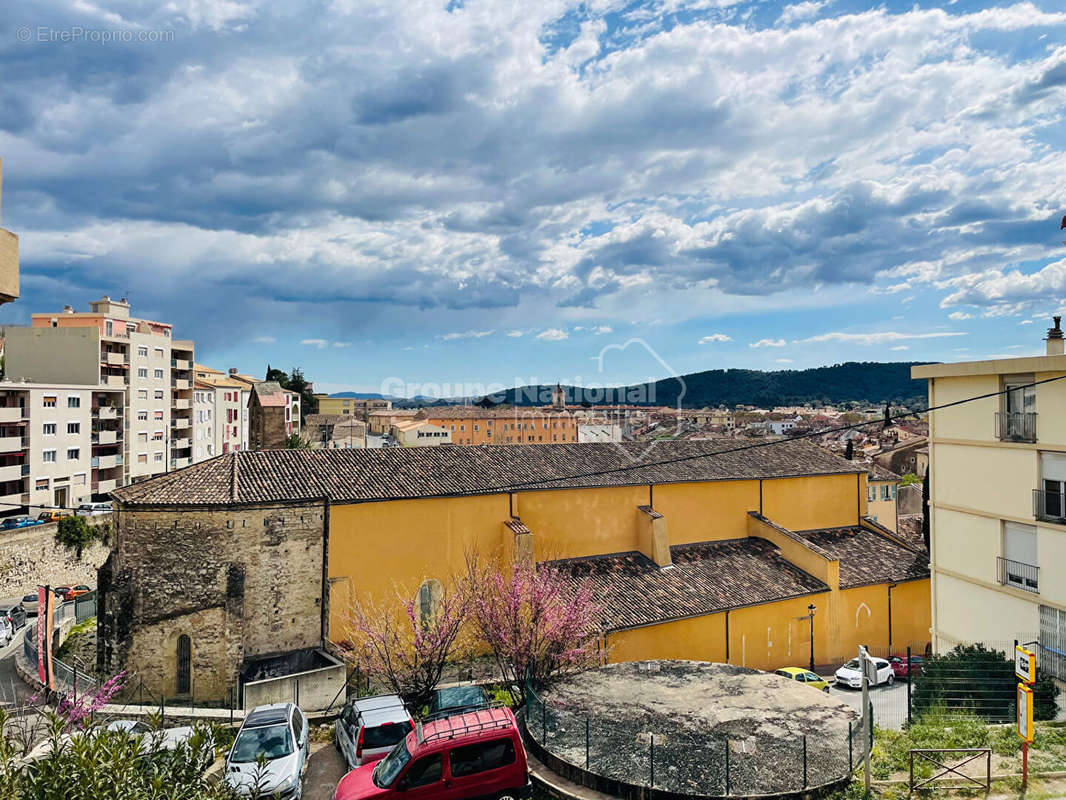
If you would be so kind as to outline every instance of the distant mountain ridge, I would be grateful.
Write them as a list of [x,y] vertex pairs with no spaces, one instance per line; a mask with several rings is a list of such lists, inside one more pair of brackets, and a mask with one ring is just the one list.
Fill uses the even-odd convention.
[[[926,381],[910,379],[911,366],[929,362],[845,362],[839,364],[801,370],[766,371],[743,369],[709,370],[627,386],[610,388],[563,386],[568,404],[618,404],[678,406],[693,408],[746,405],[765,407],[783,405],[860,403],[881,404],[889,402],[911,405],[924,404],[926,397]],[[550,404],[553,385],[541,384],[511,389],[491,396],[494,402],[525,406]],[[401,398],[385,396],[399,406],[442,405],[476,401],[481,398]],[[330,396],[337,397],[382,398],[382,394],[342,392]]]

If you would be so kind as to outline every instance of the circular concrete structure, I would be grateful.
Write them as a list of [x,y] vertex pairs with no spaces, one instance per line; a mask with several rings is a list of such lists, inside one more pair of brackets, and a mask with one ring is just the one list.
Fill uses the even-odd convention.
[[531,699],[526,710],[526,732],[532,749],[551,769],[576,782],[620,797],[647,797],[651,792],[664,797],[779,796],[802,795],[833,788],[850,778],[852,764],[862,760],[860,725],[857,712],[821,691],[789,679],[742,667],[694,661],[653,661],[609,665],[564,678]]

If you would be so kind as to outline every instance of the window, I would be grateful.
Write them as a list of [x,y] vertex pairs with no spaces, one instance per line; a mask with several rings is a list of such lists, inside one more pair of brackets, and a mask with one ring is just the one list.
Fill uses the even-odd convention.
[[78,460],[80,457],[80,448],[67,448],[67,460]]
[[56,433],[57,427],[56,423],[44,423],[42,427],[42,431],[43,435],[48,436],[54,436]]
[[478,424],[474,424],[473,429],[476,433],[477,432],[479,431],[479,426]]
[[56,406],[57,400],[56,396],[44,396],[42,404],[44,408],[55,408]]
[[298,743],[301,739],[303,728],[303,722],[302,717],[299,711],[294,710],[292,718],[292,724],[294,736]]
[[143,345],[138,347],[138,356],[143,357],[147,357],[148,353],[148,347]]
[[81,404],[80,402],[81,400],[80,396],[74,395],[67,397],[67,408],[80,408]]
[[[1038,502],[1037,517],[1056,520],[1066,517],[1066,505],[1063,501],[1066,490],[1066,454],[1045,453],[1040,453],[1041,461],[1042,482],[1041,486],[1042,492],[1038,493]],[[1041,499],[1043,503],[1043,507],[1038,506]]]
[[137,460],[139,464],[147,464],[147,454],[142,453],[137,455]]
[[164,412],[161,410],[155,410],[152,417],[156,420],[164,420]]
[[147,378],[147,368],[143,368],[138,368],[137,373],[139,378]]
[[1035,526],[1005,521],[1003,529],[1003,544],[1004,562],[1001,577],[1001,583],[1030,591],[1036,591],[1038,586],[1037,577],[1037,532]]
[[67,434],[80,434],[80,422],[68,422],[67,427]]
[[39,478],[35,480],[35,490],[47,490],[49,487],[49,480],[46,476],[46,478]]
[[895,500],[895,486],[889,484],[881,485],[881,500],[884,501]]
[[147,389],[139,389],[137,395],[139,399],[146,400],[148,397]]
[[42,450],[42,461],[45,463],[55,463],[57,460],[57,452],[54,448],[49,450]]
[[86,473],[76,473],[73,477],[72,481],[73,485],[84,485],[86,482]]
[[154,370],[154,379],[161,379],[164,377],[164,373],[163,369],[158,369],[158,368]]
[[421,620],[424,627],[428,622],[430,617],[434,615],[442,599],[443,589],[439,581],[432,579],[428,579],[422,583],[418,595],[418,606]]
[[483,772],[502,767],[515,762],[515,752],[513,742],[509,737],[503,739],[491,740],[453,749],[450,754],[451,773],[454,779]]
[[137,413],[137,419],[140,421],[146,421],[148,418],[148,410],[139,410]]
[[160,429],[153,432],[152,440],[157,441],[161,441],[164,437],[164,433]]
[[162,452],[158,452],[154,454],[154,461],[157,462],[162,462],[164,457],[164,455]]
[[1041,605],[1039,609],[1040,628],[1039,641],[1041,648],[1041,668],[1060,680],[1066,679],[1066,657],[1060,654],[1066,652],[1066,611]]
[[163,358],[164,354],[164,350],[160,347],[156,347],[154,350],[156,358]]
[[154,399],[158,399],[160,400],[164,398],[164,394],[163,390],[155,390],[154,393]]
[[107,320],[105,324],[105,330],[107,336],[113,336],[113,323],[111,320]]
[[191,640],[188,635],[183,634],[178,637],[177,644],[177,673],[176,690],[178,695],[188,694],[191,689]]
[[407,789],[424,786],[440,781],[442,777],[442,755],[438,753],[417,760],[407,771],[402,781],[403,788]]
[[148,435],[147,432],[139,432],[137,435],[137,439],[138,443],[147,443],[148,439]]
[[868,501],[873,502],[877,501],[878,496],[877,487],[874,485],[868,485]]

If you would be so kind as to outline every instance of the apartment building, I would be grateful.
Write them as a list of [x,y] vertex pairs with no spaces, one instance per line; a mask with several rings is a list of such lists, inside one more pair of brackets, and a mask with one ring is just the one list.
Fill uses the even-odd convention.
[[[19,261],[18,236],[0,226],[0,304],[14,301],[19,295]],[[0,160],[0,190],[2,190],[2,160]]]
[[442,427],[423,420],[411,420],[394,423],[390,429],[390,435],[401,447],[412,447],[436,446],[452,443],[450,432]]
[[194,370],[194,387],[196,411],[193,428],[193,458],[196,463],[223,453],[247,449],[243,417],[246,408],[242,403],[247,388],[245,383],[228,374],[197,363]]
[[1066,358],[1059,316],[1046,338],[1046,354],[1041,356],[913,367],[912,378],[928,380],[929,407],[990,395],[929,414],[929,446],[932,582],[932,631],[934,645],[940,652],[965,641],[1002,642],[1040,640],[1041,666],[1066,680],[1066,640],[1066,413]]
[[253,386],[248,402],[249,430],[248,448],[253,450],[280,449],[284,448],[288,437],[294,434],[300,435],[300,396],[296,393],[282,388],[279,383],[272,381],[262,381]]
[[371,412],[387,411],[392,409],[392,402],[386,399],[376,398],[331,397],[327,394],[314,394],[318,404],[317,413],[324,415],[352,415],[365,421]]
[[124,460],[124,394],[123,390],[67,384],[37,384],[2,382],[0,386],[0,514],[10,513],[20,507],[70,507],[102,497],[123,484]]
[[504,410],[482,408],[474,406],[443,406],[423,408],[417,417],[450,432],[452,443],[457,445],[574,443],[578,441],[578,429],[577,418],[569,411],[551,408],[517,407]]
[[172,325],[130,316],[130,306],[124,299],[116,301],[107,296],[90,304],[90,312],[77,312],[68,305],[58,314],[32,314],[30,327],[8,327],[5,331],[5,374],[11,380],[38,383],[59,383],[120,389],[124,394],[124,483],[140,480],[190,462],[192,341],[172,341]]

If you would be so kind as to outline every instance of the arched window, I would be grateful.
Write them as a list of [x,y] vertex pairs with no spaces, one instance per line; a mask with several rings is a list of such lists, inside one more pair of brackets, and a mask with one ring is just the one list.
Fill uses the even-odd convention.
[[188,635],[183,634],[178,637],[177,644],[177,681],[176,690],[178,695],[189,694],[191,690],[191,641]]
[[441,583],[434,579],[428,579],[422,583],[419,590],[417,600],[421,624],[425,627],[432,616],[434,616],[442,600],[443,590]]

